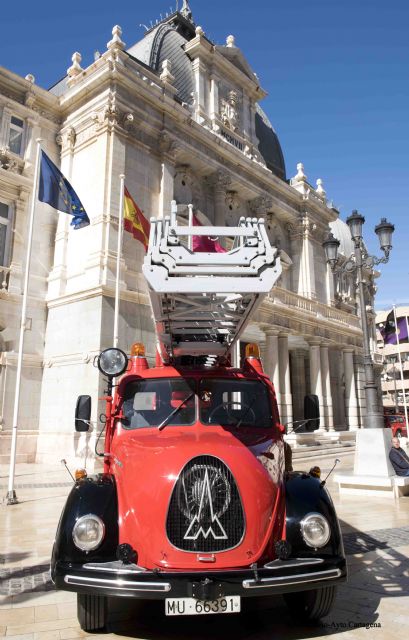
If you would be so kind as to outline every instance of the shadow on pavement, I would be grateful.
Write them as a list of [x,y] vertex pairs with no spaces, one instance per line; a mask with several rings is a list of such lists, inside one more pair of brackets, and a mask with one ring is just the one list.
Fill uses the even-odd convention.
[[[409,592],[408,558],[396,548],[405,541],[397,542],[393,549],[369,533],[363,532],[341,522],[342,528],[348,530],[347,538],[353,546],[355,555],[348,555],[349,581],[339,586],[337,599],[331,613],[316,624],[310,625],[300,622],[286,606],[281,596],[269,598],[253,598],[242,600],[242,610],[240,614],[208,616],[165,617],[164,612],[164,603],[160,601],[143,601],[115,598],[109,600],[109,619],[107,631],[127,637],[149,640],[207,640],[210,636],[214,640],[225,640],[226,636],[232,636],[237,640],[243,640],[250,637],[254,640],[271,640],[285,636],[289,640],[337,634],[353,630],[359,626],[384,627],[378,613],[380,602],[385,599],[406,596]],[[48,572],[48,565],[42,563],[31,567],[11,567],[7,569],[0,565],[0,575],[2,579],[2,593],[11,595],[2,601],[12,601],[11,594],[18,595],[20,602],[34,593],[40,596],[53,589]],[[4,557],[9,562],[26,558],[27,554],[11,553]]]

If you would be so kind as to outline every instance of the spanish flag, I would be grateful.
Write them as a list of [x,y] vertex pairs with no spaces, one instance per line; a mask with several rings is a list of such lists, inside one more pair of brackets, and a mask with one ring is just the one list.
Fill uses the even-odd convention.
[[148,247],[150,228],[150,223],[147,221],[142,212],[131,196],[126,187],[124,189],[124,229],[133,234],[134,238],[140,241],[144,246],[146,251]]

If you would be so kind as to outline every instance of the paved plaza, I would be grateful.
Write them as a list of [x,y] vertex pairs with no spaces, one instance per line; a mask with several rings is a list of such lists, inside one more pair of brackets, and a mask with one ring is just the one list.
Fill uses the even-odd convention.
[[[106,634],[91,634],[81,631],[76,618],[76,595],[66,592],[55,592],[49,578],[48,567],[53,540],[60,512],[72,484],[65,469],[29,464],[17,465],[16,490],[20,503],[13,506],[0,505],[0,636],[17,640],[62,640],[72,638],[137,638],[149,640],[200,640],[204,639],[223,640],[227,638],[261,640],[315,638],[336,635],[345,640],[363,638],[408,639],[409,614],[409,496],[395,502],[391,498],[340,497],[335,485],[329,481],[328,486],[335,502],[343,531],[349,569],[349,581],[341,587],[332,613],[315,626],[298,625],[280,598],[244,602],[242,613],[230,616],[213,616],[165,618],[162,603],[140,603],[128,600],[111,600],[109,625]],[[2,497],[6,495],[8,467],[0,466],[0,482]],[[349,471],[352,466],[352,456],[342,458],[340,471]],[[324,470],[332,465],[331,459],[320,462]]]

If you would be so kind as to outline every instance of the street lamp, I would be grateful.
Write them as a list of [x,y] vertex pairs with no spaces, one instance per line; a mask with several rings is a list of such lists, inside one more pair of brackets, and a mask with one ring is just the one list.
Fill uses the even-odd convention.
[[363,242],[362,229],[366,219],[355,209],[346,221],[349,228],[354,245],[354,251],[343,265],[337,267],[339,242],[330,232],[323,243],[327,263],[331,265],[332,272],[356,272],[361,314],[361,326],[363,334],[365,381],[365,392],[367,411],[368,428],[384,428],[383,417],[378,408],[377,386],[375,382],[374,369],[370,348],[367,314],[364,293],[363,268],[372,269],[375,265],[388,262],[390,251],[392,247],[392,235],[395,227],[384,218],[374,229],[380,243],[380,247],[385,256],[381,258],[367,254]]

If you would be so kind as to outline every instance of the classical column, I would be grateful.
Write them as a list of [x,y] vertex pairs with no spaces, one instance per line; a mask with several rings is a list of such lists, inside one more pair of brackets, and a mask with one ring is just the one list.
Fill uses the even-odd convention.
[[353,356],[354,352],[353,348],[347,348],[343,350],[345,385],[345,411],[346,419],[349,430],[353,431],[359,429],[358,410],[358,406],[356,390],[356,384],[354,367]]
[[292,423],[293,418],[290,373],[290,369],[288,343],[288,335],[280,333],[278,337],[279,372],[280,410],[281,421],[283,424]]
[[215,217],[214,221],[216,226],[225,226],[226,204],[226,191],[231,182],[230,176],[226,173],[220,170],[212,177],[212,181],[214,188],[214,197]]
[[305,210],[301,218],[298,223],[289,225],[289,231],[291,243],[291,257],[293,261],[293,266],[292,270],[294,282],[293,281],[294,290],[300,295],[307,298],[316,298],[315,265],[314,259],[316,247],[313,242],[312,237],[316,230],[316,225]]
[[280,396],[279,371],[278,335],[278,331],[268,329],[264,331],[266,336],[265,350],[263,364],[265,372],[269,377],[274,386],[277,402],[279,405],[281,401]]
[[[292,385],[293,407],[293,416],[296,421],[304,419],[304,398],[306,394],[305,355],[306,352],[302,349],[297,349],[291,352],[292,359],[291,360]],[[299,432],[304,431],[300,427]]]
[[311,389],[311,393],[317,396],[318,398],[320,417],[320,431],[325,431],[325,417],[324,401],[322,389],[321,355],[320,352],[320,341],[314,341],[309,343],[310,345],[310,369]]
[[330,431],[334,431],[333,406],[331,387],[328,346],[322,344],[320,348],[321,365],[322,387],[324,407],[325,421],[326,428]]

